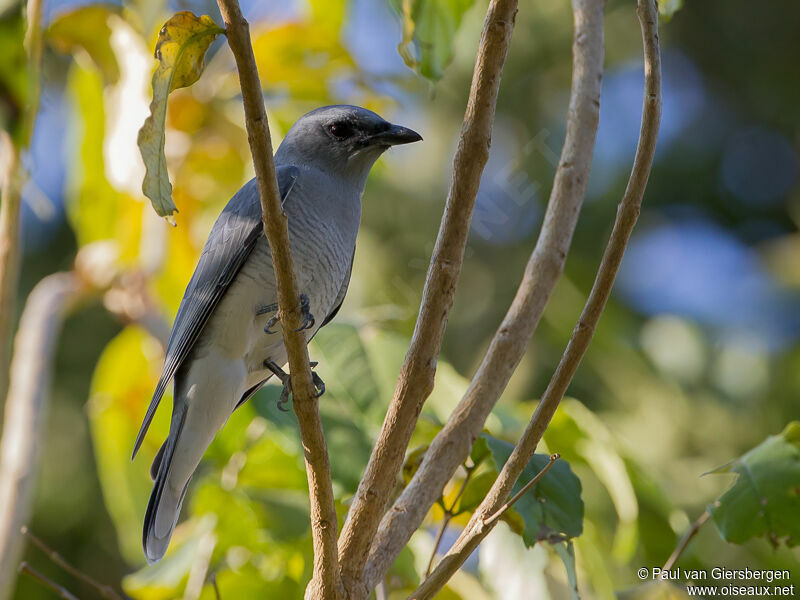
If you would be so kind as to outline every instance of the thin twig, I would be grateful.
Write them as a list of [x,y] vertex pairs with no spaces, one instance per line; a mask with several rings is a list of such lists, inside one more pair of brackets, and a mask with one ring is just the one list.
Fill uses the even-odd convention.
[[431,575],[425,579],[410,597],[414,600],[427,600],[439,591],[492,529],[492,524],[487,525],[486,519],[501,507],[536,448],[559,403],[571,381],[589,344],[609,296],[630,235],[638,217],[654,154],[661,113],[661,84],[660,57],[655,0],[638,0],[638,12],[644,44],[645,88],[640,136],[633,167],[624,196],[619,205],[613,229],[587,302],[560,362],[528,426],[486,497],[476,510],[465,529]]
[[538,483],[560,457],[558,453],[550,455],[549,461],[537,474],[534,478],[526,484],[509,500],[493,514],[484,520],[485,525],[490,526],[503,516],[503,514],[527,493],[532,487]]
[[[380,433],[348,514],[340,540],[340,556],[343,578],[349,592],[362,578],[362,573],[381,518],[386,508],[422,406],[433,388],[437,360],[460,273],[472,214],[483,170],[488,159],[498,91],[517,10],[517,0],[491,0],[478,48],[470,93],[454,163],[452,178],[443,217],[428,271],[419,313],[411,343],[400,372],[396,388]],[[356,595],[366,597],[368,590],[360,589]]]
[[444,506],[444,501],[442,500],[441,504],[444,514],[440,527],[436,535],[432,551],[425,573],[426,578],[430,572],[443,536],[450,521],[455,515],[455,509],[474,471],[474,468],[469,468],[453,500],[449,509]]
[[573,73],[565,139],[540,235],[527,265],[516,295],[465,395],[429,448],[418,470],[381,522],[364,573],[366,587],[371,588],[391,566],[459,466],[466,459],[488,416],[524,355],[550,296],[562,272],[587,186],[598,122],[603,61],[603,0],[575,0],[573,4],[575,25],[573,48]]
[[449,523],[452,518],[452,513],[446,512],[443,517],[440,527],[435,538],[433,547],[425,572],[425,578],[429,575],[432,569],[439,546]]
[[15,577],[14,570],[21,556],[23,538],[19,529],[28,521],[31,512],[38,453],[42,445],[41,440],[43,417],[48,401],[53,367],[52,363],[62,322],[67,313],[84,292],[83,285],[73,273],[55,273],[44,278],[35,286],[27,299],[15,340],[9,390],[5,408],[4,428],[0,442],[0,599],[9,598]]
[[313,577],[306,591],[306,598],[334,599],[343,594],[337,552],[337,521],[328,455],[312,379],[305,337],[300,333],[301,313],[299,294],[290,251],[287,218],[282,210],[274,163],[268,122],[264,106],[261,86],[249,34],[249,26],[242,14],[237,0],[217,0],[226,29],[226,35],[237,65],[244,106],[247,132],[254,164],[265,232],[273,260],[278,293],[279,315],[289,362],[293,395],[293,407],[297,416],[304,451],[309,488],[314,559]]
[[221,600],[221,596],[216,577],[216,573],[212,573],[210,576],[210,582],[213,588],[215,595],[216,600]]
[[18,572],[29,576],[51,589],[60,597],[65,600],[80,600],[65,588],[31,567],[28,563],[22,562],[18,568]]
[[109,600],[122,600],[122,597],[109,585],[100,583],[87,574],[77,569],[63,558],[59,553],[52,549],[44,542],[30,531],[26,525],[21,528],[22,534],[27,537],[31,543],[48,556],[51,561],[62,568],[74,577],[97,590],[101,596]]
[[672,553],[664,565],[662,570],[667,571],[671,569],[686,549],[691,541],[697,534],[704,523],[711,517],[709,511],[705,511],[690,527]]

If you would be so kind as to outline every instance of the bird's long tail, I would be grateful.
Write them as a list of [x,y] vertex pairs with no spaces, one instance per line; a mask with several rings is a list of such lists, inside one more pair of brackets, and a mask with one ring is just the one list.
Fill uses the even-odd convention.
[[[145,556],[149,564],[157,562],[164,556],[179,516],[181,507],[191,474],[187,477],[173,474],[172,461],[185,424],[187,411],[185,402],[181,404],[173,415],[169,436],[159,451],[151,471],[155,480],[145,515],[143,531],[143,547]],[[185,481],[179,481],[175,479],[185,479]]]

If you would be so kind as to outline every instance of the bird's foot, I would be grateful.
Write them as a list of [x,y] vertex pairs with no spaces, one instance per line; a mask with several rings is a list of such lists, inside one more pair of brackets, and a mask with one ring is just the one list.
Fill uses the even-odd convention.
[[277,404],[278,409],[284,412],[288,412],[288,410],[285,406],[288,402],[291,391],[291,379],[289,374],[284,371],[278,364],[270,360],[265,360],[263,364],[269,370],[282,382],[283,386],[280,397]]
[[[300,294],[300,306],[302,321],[300,327],[294,330],[297,332],[313,328],[315,324],[315,319],[313,315],[310,311],[310,300],[306,294]],[[267,322],[264,328],[264,332],[271,335],[278,332],[272,330],[272,327],[279,323],[279,317],[276,312]],[[274,303],[260,308],[256,312],[256,316],[278,311],[278,304]]]
[[278,303],[271,303],[273,304],[266,305],[257,309],[256,314],[258,316],[271,313],[275,313],[267,322],[264,328],[264,332],[271,335],[277,333],[276,331],[272,331],[271,329],[274,325],[278,323],[279,319],[277,313],[279,307]]
[[300,294],[300,302],[301,316],[303,320],[299,328],[296,329],[297,332],[313,328],[315,324],[315,319],[310,310],[310,300],[306,294]]
[[[266,359],[263,364],[269,370],[282,382],[283,388],[277,404],[278,409],[284,412],[288,412],[286,405],[292,392],[291,377],[276,363]],[[319,363],[313,360],[310,364],[312,379],[315,389],[314,397],[318,398],[324,394],[326,389],[325,384],[321,377],[313,370]]]
[[315,398],[318,398],[324,394],[326,390],[325,384],[321,377],[313,369],[318,365],[318,361],[311,361],[310,365],[312,377],[312,381],[315,387]]

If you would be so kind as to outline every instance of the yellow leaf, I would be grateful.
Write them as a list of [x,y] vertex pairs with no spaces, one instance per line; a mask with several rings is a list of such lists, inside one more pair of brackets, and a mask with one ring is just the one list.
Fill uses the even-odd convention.
[[172,186],[169,180],[164,149],[167,100],[169,93],[176,89],[189,86],[198,80],[202,73],[205,54],[217,35],[224,32],[207,14],[199,17],[187,11],[177,13],[165,23],[160,31],[154,55],[160,61],[152,80],[153,98],[150,107],[151,114],[139,132],[138,143],[146,168],[142,191],[152,202],[158,215],[168,217],[177,211],[172,198]]
[[78,47],[86,51],[102,74],[106,83],[116,83],[120,75],[119,67],[110,43],[111,30],[108,24],[108,18],[115,8],[108,5],[96,4],[82,7],[58,17],[49,27],[46,33],[46,38],[54,48],[63,53],[73,53]]

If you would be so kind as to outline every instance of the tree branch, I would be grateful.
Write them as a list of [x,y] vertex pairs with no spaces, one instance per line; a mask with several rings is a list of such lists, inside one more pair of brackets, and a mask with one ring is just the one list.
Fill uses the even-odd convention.
[[25,574],[38,581],[55,592],[58,596],[64,600],[80,600],[65,588],[31,567],[28,563],[24,562],[20,564],[18,571],[23,574]]
[[638,11],[644,46],[645,89],[640,137],[632,172],[624,195],[620,203],[611,236],[607,245],[593,286],[581,316],[558,366],[528,426],[486,497],[475,512],[455,544],[433,572],[410,597],[415,600],[430,599],[441,588],[491,530],[496,522],[487,523],[488,518],[502,506],[525,466],[531,459],[540,440],[588,347],[608,298],[630,235],[637,220],[654,155],[661,114],[661,87],[660,56],[657,25],[657,8],[654,0],[638,0]]
[[98,591],[100,595],[108,600],[122,600],[122,597],[109,585],[100,583],[76,568],[62,557],[59,553],[52,549],[28,529],[27,526],[23,526],[21,530],[22,534],[41,551],[48,556],[51,561],[62,568],[71,575]]
[[437,360],[460,272],[473,209],[483,169],[488,159],[492,128],[501,76],[511,38],[517,7],[517,0],[491,0],[480,40],[467,107],[453,167],[453,174],[447,201],[428,272],[419,314],[410,346],[401,369],[396,389],[381,430],[343,528],[340,544],[343,577],[348,588],[360,580],[372,541],[392,491],[421,408],[433,388]]
[[710,513],[706,510],[689,528],[664,565],[662,570],[667,571],[671,569],[686,549],[691,541],[697,534],[702,526],[710,517]]
[[494,513],[484,520],[485,525],[491,526],[502,517],[504,513],[514,505],[518,501],[535,485],[540,481],[553,465],[561,456],[557,453],[550,455],[549,462],[527,483],[509,500],[504,504]]
[[28,297],[15,340],[9,391],[6,403],[3,433],[0,442],[0,599],[8,598],[14,583],[15,572],[22,550],[21,528],[30,516],[34,487],[37,458],[44,411],[48,400],[53,357],[57,344],[58,334],[65,315],[83,291],[81,281],[71,273],[57,273],[41,279]]
[[[20,257],[19,221],[22,188],[23,170],[20,158],[20,149],[15,146],[8,132],[0,131],[0,220],[0,402],[5,399],[8,391],[11,344],[14,321]],[[27,28],[25,33],[24,46],[26,52],[29,88],[28,93],[28,103],[23,120],[23,146],[30,147],[39,105],[41,85],[42,29],[42,0],[28,0],[26,7]]]
[[603,0],[575,0],[573,4],[575,25],[573,49],[573,73],[565,140],[540,235],[528,263],[517,293],[465,395],[427,451],[417,472],[381,522],[364,572],[366,585],[370,589],[383,576],[418,527],[446,484],[468,455],[486,420],[523,356],[563,268],[586,190],[598,123],[603,60]]
[[306,598],[334,599],[342,594],[337,552],[337,522],[327,449],[313,386],[305,337],[297,331],[301,324],[300,300],[290,251],[287,218],[282,210],[274,163],[268,123],[258,74],[249,34],[249,26],[242,14],[237,0],[217,0],[226,28],[226,34],[237,65],[244,105],[248,139],[253,159],[261,205],[264,228],[273,260],[278,291],[279,315],[290,368],[294,409],[297,416],[304,450],[311,506],[311,518],[314,553],[314,566],[313,577],[306,591]]
[[0,401],[5,399],[8,389],[9,369],[11,350],[11,340],[15,318],[15,304],[17,289],[20,250],[19,245],[19,218],[21,198],[21,188],[18,175],[20,170],[19,153],[8,133],[3,130],[0,134],[0,187],[0,256]]

